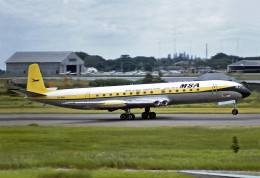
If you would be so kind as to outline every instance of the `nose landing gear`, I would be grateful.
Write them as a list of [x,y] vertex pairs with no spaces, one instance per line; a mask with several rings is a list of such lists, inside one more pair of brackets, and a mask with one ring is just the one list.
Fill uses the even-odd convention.
[[233,115],[237,115],[238,114],[238,110],[237,109],[233,109],[232,112]]
[[238,114],[238,110],[236,108],[236,102],[234,102],[234,110],[233,108],[232,113],[233,115],[237,115]]
[[234,105],[234,109],[232,110],[232,114],[235,115],[239,114],[238,113],[238,110],[236,108],[236,100],[232,100],[228,101],[218,102],[218,105],[221,105],[219,106],[224,105],[229,105],[233,104]]

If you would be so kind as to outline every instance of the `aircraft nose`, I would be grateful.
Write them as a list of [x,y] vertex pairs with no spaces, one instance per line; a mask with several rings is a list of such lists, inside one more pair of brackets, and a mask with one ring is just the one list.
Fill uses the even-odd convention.
[[242,98],[248,97],[251,93],[249,89],[246,88],[245,87],[241,93],[242,93]]

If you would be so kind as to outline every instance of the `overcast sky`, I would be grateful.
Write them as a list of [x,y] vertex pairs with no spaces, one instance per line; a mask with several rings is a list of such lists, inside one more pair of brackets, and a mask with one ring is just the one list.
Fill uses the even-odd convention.
[[128,54],[133,57],[138,56],[146,56],[165,57],[169,54],[184,52],[204,58],[206,54],[205,50],[206,42],[208,45],[208,56],[210,57],[220,52],[228,54],[243,56],[260,56],[260,0],[0,0],[0,69],[5,69],[5,62],[11,55],[17,51],[82,51],[92,55],[99,55],[107,59],[114,59],[119,57],[124,54]]

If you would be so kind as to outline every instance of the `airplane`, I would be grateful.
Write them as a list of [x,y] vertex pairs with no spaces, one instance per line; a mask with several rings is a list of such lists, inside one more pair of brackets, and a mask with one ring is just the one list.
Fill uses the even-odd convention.
[[234,115],[238,114],[238,110],[236,108],[236,102],[241,99],[249,96],[251,92],[247,88],[240,84],[232,81],[217,80],[182,82],[165,83],[147,84],[129,85],[102,87],[83,88],[71,89],[51,90],[46,88],[38,64],[31,64],[28,69],[27,88],[26,90],[20,89],[13,91],[24,96],[30,100],[52,105],[68,108],[90,110],[107,110],[111,112],[120,109],[126,112],[120,115],[120,119],[135,119],[135,115],[129,111],[133,108],[144,108],[144,112],[140,115],[144,119],[152,119],[156,118],[156,112],[151,112],[150,108],[170,105],[185,104],[219,102],[221,104],[234,104],[234,108],[231,113]]

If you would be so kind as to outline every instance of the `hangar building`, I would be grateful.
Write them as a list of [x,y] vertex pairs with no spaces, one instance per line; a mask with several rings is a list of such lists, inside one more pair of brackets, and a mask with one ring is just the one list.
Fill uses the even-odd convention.
[[85,72],[84,64],[83,60],[79,57],[73,52],[66,51],[62,51],[60,52],[17,52],[13,54],[10,58],[5,61],[6,65],[6,74],[15,75],[26,75],[28,72],[28,67],[30,64],[37,63],[39,64],[41,71],[43,75],[48,75],[67,74],[71,74],[80,75],[80,74]]
[[227,66],[228,73],[229,72],[234,72],[251,73],[260,73],[260,60],[242,60],[237,62],[236,62]]

